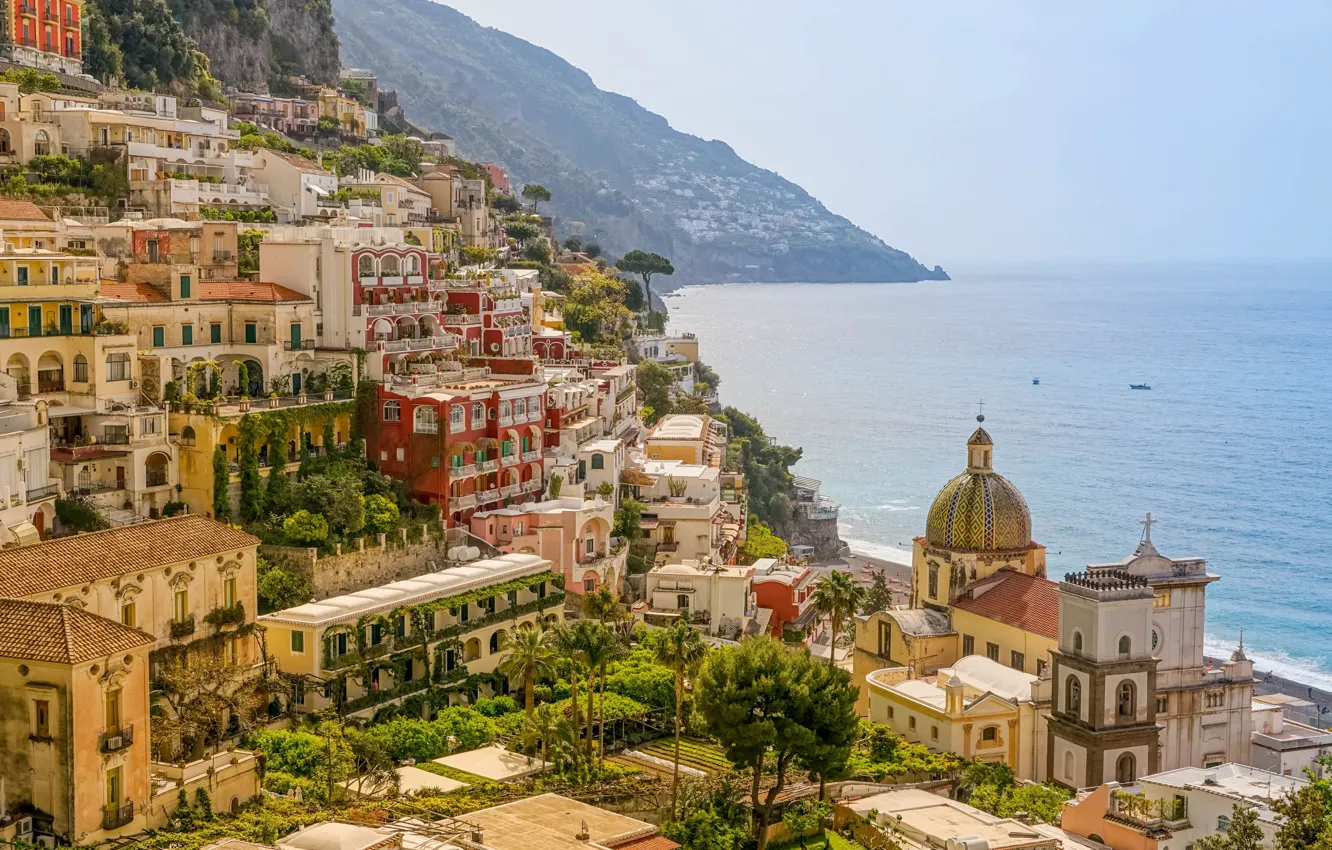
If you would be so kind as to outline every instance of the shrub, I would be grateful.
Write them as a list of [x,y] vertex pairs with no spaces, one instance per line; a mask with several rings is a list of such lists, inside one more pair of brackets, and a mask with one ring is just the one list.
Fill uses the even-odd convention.
[[300,510],[288,517],[283,524],[283,531],[294,542],[314,546],[321,544],[327,539],[329,532],[329,526],[323,517],[306,510]]
[[372,495],[364,499],[365,511],[365,528],[372,533],[387,533],[396,528],[400,520],[400,513],[396,503],[382,495]]

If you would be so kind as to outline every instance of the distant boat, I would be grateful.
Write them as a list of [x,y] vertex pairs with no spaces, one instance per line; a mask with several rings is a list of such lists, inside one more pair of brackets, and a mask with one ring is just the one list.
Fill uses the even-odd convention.
[[1147,384],[1131,384],[1130,386],[1131,390],[1150,390],[1153,388]]
[[1032,380],[1032,384],[1035,385],[1039,385],[1040,383],[1040,379],[1038,378],[1033,378]]

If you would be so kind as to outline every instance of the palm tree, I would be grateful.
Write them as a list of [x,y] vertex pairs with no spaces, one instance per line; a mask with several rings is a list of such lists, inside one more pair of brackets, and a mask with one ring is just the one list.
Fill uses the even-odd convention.
[[829,618],[831,630],[829,657],[829,665],[834,667],[836,662],[835,651],[843,622],[856,613],[864,602],[868,591],[861,585],[855,582],[848,574],[838,571],[832,571],[819,580],[815,587],[813,600],[816,610]]
[[675,670],[674,736],[675,740],[671,806],[669,819],[673,821],[676,816],[680,759],[681,717],[686,675],[695,671],[709,649],[698,632],[681,620],[671,628],[654,633],[652,646],[657,662]]
[[580,718],[578,681],[580,644],[580,635],[578,629],[562,624],[553,629],[553,645],[560,658],[569,660],[570,670],[570,699],[571,715],[570,720],[573,728],[577,730],[580,725]]
[[504,636],[500,650],[508,653],[498,666],[498,670],[512,681],[519,679],[523,681],[526,721],[531,721],[535,707],[535,683],[537,679],[549,678],[555,674],[555,652],[551,645],[551,641],[544,629],[539,626],[525,629],[519,628]]
[[563,755],[571,744],[572,727],[553,704],[545,703],[538,707],[535,712],[526,718],[524,726],[526,736],[541,743],[542,767],[545,771],[548,756],[554,754],[556,758],[556,766],[558,770]]
[[[604,625],[584,620],[577,625],[579,652],[588,668],[588,689],[586,713],[586,757],[590,765],[592,758],[592,751],[595,689],[593,685],[593,677],[599,673],[604,688],[605,666],[617,653],[620,643],[612,631]],[[602,702],[604,708],[604,694]]]

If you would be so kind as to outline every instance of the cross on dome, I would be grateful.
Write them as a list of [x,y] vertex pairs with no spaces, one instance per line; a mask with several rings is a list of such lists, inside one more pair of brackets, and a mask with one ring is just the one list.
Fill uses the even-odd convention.
[[1151,544],[1151,526],[1159,523],[1159,520],[1154,520],[1150,512],[1147,512],[1144,520],[1139,521],[1139,524],[1144,525],[1144,530],[1143,543]]

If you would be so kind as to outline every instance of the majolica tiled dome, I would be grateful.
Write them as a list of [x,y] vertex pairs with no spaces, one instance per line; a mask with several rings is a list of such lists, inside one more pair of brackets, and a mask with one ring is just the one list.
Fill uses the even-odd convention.
[[995,552],[1026,549],[1031,543],[1031,517],[1026,502],[1019,490],[1004,477],[994,472],[991,463],[992,441],[983,428],[978,428],[968,441],[969,464],[966,471],[949,481],[937,495],[928,513],[926,537],[930,545],[958,551]]

